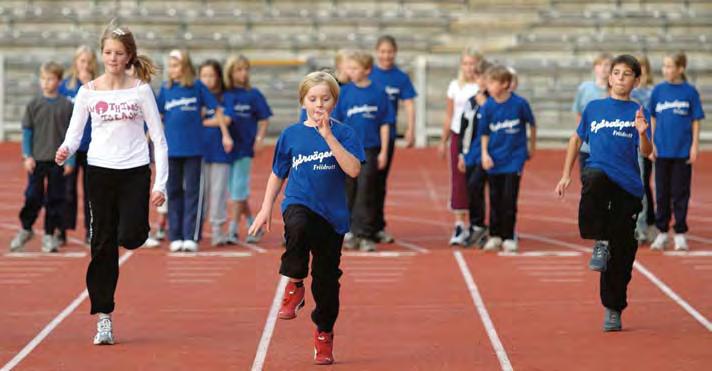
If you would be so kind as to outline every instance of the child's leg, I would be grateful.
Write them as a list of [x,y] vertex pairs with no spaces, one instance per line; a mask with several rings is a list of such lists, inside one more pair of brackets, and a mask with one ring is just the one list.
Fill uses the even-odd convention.
[[500,210],[501,214],[501,238],[504,240],[513,240],[514,236],[516,220],[518,195],[521,176],[516,173],[502,174],[503,180],[503,187],[500,200],[501,206]]
[[[242,215],[246,212],[245,208],[249,194],[249,188],[252,159],[248,157],[243,157],[233,162],[231,168],[230,189],[231,197],[235,204],[233,219],[234,226],[236,234],[239,227],[239,223]],[[233,228],[232,223],[230,228]]]
[[502,238],[504,232],[502,228],[502,220],[503,216],[502,202],[504,186],[504,176],[500,174],[488,174],[490,202],[490,236]]
[[487,182],[487,174],[479,164],[469,168],[467,170],[469,205],[469,210],[470,226],[485,227],[486,203],[484,197],[485,185]]
[[339,280],[343,272],[339,269],[343,236],[336,233],[331,225],[322,217],[312,212],[312,221],[313,225],[309,230],[309,238],[312,255],[312,280],[311,289],[316,305],[311,314],[312,321],[316,324],[318,332],[332,332],[339,312],[339,293],[340,287]]
[[119,271],[118,262],[119,255],[118,250],[118,243],[117,226],[119,219],[117,197],[117,190],[120,182],[124,180],[114,174],[115,170],[98,168],[89,166],[87,182],[90,193],[90,204],[92,214],[91,227],[91,249],[92,259],[88,267],[86,278],[87,286],[91,303],[91,314],[102,313],[111,313],[114,309],[114,295],[117,283]]
[[606,271],[601,273],[600,282],[600,295],[603,306],[616,311],[621,311],[627,307],[627,286],[630,281],[637,248],[637,243],[634,236],[635,224],[634,216],[641,210],[641,199],[629,194],[616,184],[609,188],[612,196],[610,219],[611,224],[610,257]]
[[202,159],[201,157],[190,157],[185,159],[184,166],[184,179],[185,189],[184,204],[183,227],[183,234],[180,240],[187,241],[197,241],[200,239],[201,219],[201,209]]
[[171,206],[168,211],[168,218],[170,227],[169,232],[169,241],[183,241],[183,223],[184,201],[183,179],[184,179],[184,158],[169,158],[169,173],[167,185],[167,196]]
[[688,232],[688,226],[686,221],[689,201],[691,188],[691,180],[692,166],[686,163],[686,159],[675,159],[672,165],[671,188],[671,197],[675,220],[674,231],[678,234],[682,234]]
[[23,230],[31,231],[34,223],[35,222],[44,203],[44,178],[46,174],[47,168],[39,163],[37,163],[33,172],[28,175],[28,183],[25,192],[25,202],[20,212],[19,216]]
[[657,158],[655,162],[655,173],[656,195],[657,210],[656,217],[656,226],[661,233],[667,233],[671,216],[670,210],[671,196],[672,160]]
[[211,225],[215,228],[219,228],[224,224],[227,219],[227,188],[229,173],[229,164],[211,163],[208,167],[209,193],[209,205]]
[[284,276],[294,279],[302,280],[308,275],[309,252],[308,229],[312,226],[310,225],[311,219],[310,215],[312,212],[307,208],[300,205],[290,205],[285,211],[283,215],[285,226],[286,249],[281,258],[281,263],[279,273]]
[[643,162],[643,166],[642,170],[643,174],[643,183],[646,199],[646,224],[650,226],[655,224],[655,211],[654,200],[655,196],[652,190],[651,184],[652,168],[652,161],[644,157]]
[[379,175],[377,164],[378,148],[370,148],[365,150],[366,156],[366,163],[362,166],[361,171],[358,176],[356,195],[351,218],[352,224],[351,229],[356,236],[364,239],[373,240],[377,231],[376,224],[377,209],[376,211],[378,181]]
[[66,180],[63,174],[63,167],[57,165],[53,163],[48,163],[47,198],[45,214],[45,235],[53,235],[55,230],[62,229],[65,224],[65,202],[66,192],[65,188],[66,184]]
[[377,205],[376,227],[377,231],[381,231],[385,229],[386,225],[385,217],[384,213],[386,193],[387,193],[387,178],[388,178],[395,150],[395,139],[389,140],[388,158],[386,166],[384,169],[379,171],[379,183]]
[[150,178],[151,176],[150,169],[147,164],[146,166],[122,171],[123,180],[118,186],[118,244],[128,249],[134,249],[143,245],[147,238],[150,230],[149,218]]
[[582,177],[582,188],[579,209],[579,229],[581,237],[585,239],[608,241],[610,237],[609,225],[611,196],[611,187],[612,183],[603,171],[592,168],[585,168]]

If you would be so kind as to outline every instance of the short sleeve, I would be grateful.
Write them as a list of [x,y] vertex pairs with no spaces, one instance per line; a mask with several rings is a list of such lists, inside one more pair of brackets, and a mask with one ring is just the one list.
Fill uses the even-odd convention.
[[285,134],[288,130],[284,130],[278,139],[275,148],[272,166],[272,171],[275,175],[281,179],[285,179],[288,177],[291,167],[291,158],[290,151],[288,147],[287,140]]
[[581,116],[578,126],[576,130],[577,135],[581,138],[583,142],[588,142],[588,135],[589,131],[588,124],[588,110],[584,109]]
[[230,118],[234,117],[234,105],[232,102],[232,96],[229,92],[225,92],[223,95],[223,99],[222,104],[224,111],[225,116],[230,117]]
[[219,105],[219,104],[216,98],[208,89],[202,82],[198,81],[196,83],[202,104],[204,106],[210,110],[215,110]]
[[691,102],[691,106],[692,120],[701,120],[705,118],[705,115],[702,106],[699,93],[694,87],[691,87],[692,93]]
[[458,84],[457,80],[453,80],[450,84],[447,91],[447,97],[453,100],[455,100],[458,92],[460,90]]
[[530,105],[525,99],[522,103],[523,107],[523,115],[526,122],[531,126],[536,126],[535,118]]
[[364,164],[366,159],[364,150],[363,145],[353,129],[348,126],[344,126],[341,134],[338,138],[344,148],[358,159],[360,163]]
[[382,97],[380,102],[380,106],[381,106],[379,110],[383,112],[383,116],[379,123],[380,125],[389,124],[395,124],[396,119],[394,110],[392,105],[389,100],[388,96],[383,92]]
[[404,100],[412,99],[416,97],[417,95],[411,80],[409,76],[408,75],[404,73],[403,76],[403,80],[401,88],[401,99]]
[[658,94],[659,89],[659,85],[653,89],[653,90],[651,94],[649,105],[650,111],[650,113],[652,117],[656,117],[656,113],[655,108],[657,105]]
[[577,113],[582,113],[583,109],[583,107],[581,107],[584,91],[584,85],[582,84],[578,87],[577,91],[573,104],[572,108],[572,112]]
[[164,86],[162,85],[159,90],[158,97],[157,95],[156,101],[157,107],[160,114],[165,114],[165,97],[166,91]]
[[22,119],[22,127],[25,128],[29,129],[33,129],[33,122],[32,107],[34,104],[34,100],[32,100],[26,107],[25,112]]
[[273,115],[270,107],[267,102],[266,98],[264,96],[259,90],[255,89],[256,103],[255,101],[256,112],[256,116],[257,120],[262,120],[267,119]]

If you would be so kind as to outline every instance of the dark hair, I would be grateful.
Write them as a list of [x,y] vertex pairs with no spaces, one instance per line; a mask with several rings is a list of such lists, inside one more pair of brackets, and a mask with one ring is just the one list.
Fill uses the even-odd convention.
[[624,55],[619,55],[614,58],[611,63],[611,73],[616,65],[623,64],[630,68],[634,72],[635,78],[639,78],[642,72],[641,70],[641,66],[636,57],[631,55],[623,54]]
[[223,74],[221,64],[217,60],[213,59],[206,60],[199,66],[198,75],[202,69],[206,67],[211,67],[217,75],[218,85],[218,97],[221,96],[225,89],[225,85],[223,79]]
[[[680,51],[665,56],[666,58],[670,58],[672,60],[676,67],[686,69],[687,65],[687,58],[684,52]],[[681,75],[682,80],[687,81],[687,77],[684,71]]]
[[395,51],[399,50],[398,49],[396,41],[394,37],[390,35],[381,35],[377,40],[376,44],[376,48],[381,47],[379,46],[383,43],[388,43],[392,45]]

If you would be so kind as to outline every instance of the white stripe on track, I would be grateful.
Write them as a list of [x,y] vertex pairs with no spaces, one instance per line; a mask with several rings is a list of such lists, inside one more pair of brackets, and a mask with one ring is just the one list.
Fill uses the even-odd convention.
[[274,330],[280,305],[281,305],[282,297],[286,286],[288,282],[288,278],[282,275],[277,286],[275,294],[262,334],[251,369],[253,371],[259,371],[263,369],[265,360]]
[[513,368],[505,350],[500,340],[493,323],[486,308],[483,300],[476,285],[469,269],[460,251],[453,251],[454,255],[478,313],[486,330],[487,334],[494,349],[500,364],[503,371],[511,371]]
[[[25,358],[67,317],[85,300],[88,298],[88,293],[86,289],[80,293],[78,297],[71,302],[68,306],[53,319],[18,353],[10,361],[4,365],[0,371],[10,371],[15,367]],[[119,266],[123,265],[134,253],[131,251],[127,251],[119,260]]]

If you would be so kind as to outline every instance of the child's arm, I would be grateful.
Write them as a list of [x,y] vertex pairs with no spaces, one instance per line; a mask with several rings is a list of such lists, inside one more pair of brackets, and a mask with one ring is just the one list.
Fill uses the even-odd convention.
[[85,97],[86,91],[84,87],[81,87],[77,95],[75,101],[69,126],[66,133],[64,141],[57,150],[55,158],[55,162],[60,165],[63,165],[66,160],[73,155],[79,146],[81,141],[86,123],[89,116],[88,110],[86,106]]
[[555,191],[560,199],[564,197],[566,188],[568,187],[571,181],[571,171],[578,155],[579,150],[583,141],[581,139],[576,132],[571,137],[568,144],[565,160],[562,177],[555,189]]
[[265,194],[260,211],[259,211],[250,227],[248,231],[248,235],[255,235],[264,224],[268,233],[271,229],[271,218],[273,205],[282,187],[284,180],[280,178],[272,172],[269,177],[266,188]]
[[700,120],[694,120],[692,124],[692,145],[691,145],[689,158],[687,162],[688,164],[692,164],[695,162],[698,155],[699,149]]
[[481,163],[484,170],[488,170],[495,166],[488,152],[489,135],[481,135]]
[[32,155],[33,128],[25,127],[23,129],[22,146],[23,164],[28,173],[32,173],[35,169],[36,163]]
[[438,145],[438,151],[441,157],[444,158],[447,152],[446,147],[447,142],[450,137],[450,127],[452,118],[454,111],[454,100],[450,98],[446,98],[446,102],[445,119],[443,125],[441,139]]
[[406,110],[407,124],[407,129],[405,133],[406,148],[410,148],[414,146],[415,138],[415,112],[414,99],[410,98],[403,101]]
[[269,120],[265,118],[258,121],[258,128],[257,133],[255,139],[254,147],[254,151],[257,152],[262,148],[264,139],[266,134],[269,123]]
[[644,115],[642,106],[639,107],[641,108],[637,111],[635,125],[639,135],[639,145],[640,153],[644,156],[649,156],[652,152],[652,145],[647,135],[648,125]]
[[536,150],[536,149],[537,127],[535,125],[531,125],[530,128],[529,146],[528,159],[532,159]]
[[[356,178],[360,172],[361,166],[359,159],[343,147],[341,143],[333,134],[330,127],[328,115],[323,115],[317,122],[317,129],[319,133],[325,140],[337,162],[344,173],[353,178]],[[384,126],[388,129],[387,125]]]
[[390,131],[390,127],[387,123],[381,124],[380,131],[381,148],[378,157],[378,169],[382,170],[386,168],[388,159],[388,152]]
[[650,140],[652,144],[652,150],[649,156],[648,157],[651,161],[655,161],[655,159],[657,156],[657,148],[656,148],[654,143],[654,139],[656,128],[656,119],[655,117],[651,117],[651,135]]

